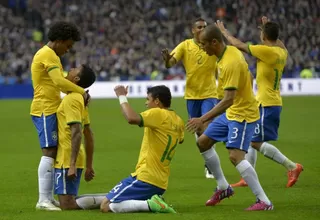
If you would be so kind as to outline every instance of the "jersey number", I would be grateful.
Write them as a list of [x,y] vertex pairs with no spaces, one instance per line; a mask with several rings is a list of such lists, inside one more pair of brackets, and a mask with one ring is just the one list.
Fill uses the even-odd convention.
[[275,78],[274,85],[273,89],[275,90],[279,90],[280,78],[280,74],[282,73],[277,70],[279,69],[274,69],[275,73]]
[[173,157],[174,153],[173,152],[177,145],[178,141],[178,139],[177,139],[175,144],[171,148],[172,137],[170,135],[166,135],[168,136],[168,142],[165,150],[161,158],[161,162],[165,162],[163,161],[167,160],[171,161]]

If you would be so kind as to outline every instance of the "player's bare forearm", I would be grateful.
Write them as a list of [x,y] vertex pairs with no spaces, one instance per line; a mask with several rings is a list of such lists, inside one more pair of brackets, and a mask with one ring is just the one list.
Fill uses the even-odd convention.
[[94,138],[93,133],[90,127],[90,125],[85,125],[83,133],[84,135],[84,139],[86,154],[86,168],[92,168],[93,166],[93,161],[94,143]]
[[236,47],[240,50],[244,52],[249,53],[249,49],[247,44],[234,37],[227,33],[224,34],[224,35],[231,45],[235,46]]
[[173,57],[172,57],[166,62],[165,63],[166,68],[170,68],[176,64],[176,59]]
[[284,44],[281,40],[278,39],[276,43],[278,44],[276,45],[285,50],[287,50]]
[[75,123],[70,125],[71,133],[71,151],[70,166],[75,166],[77,158],[79,153],[81,142],[82,137],[81,124],[79,123]]
[[201,121],[204,123],[209,121],[221,114],[225,112],[233,103],[236,91],[237,90],[226,90],[224,96],[224,98],[212,109],[204,115],[200,117]]
[[141,118],[132,108],[129,103],[125,102],[127,103],[122,103],[121,105],[121,109],[124,116],[128,123],[131,124],[140,125],[141,123]]
[[85,92],[85,90],[81,87],[64,78],[61,74],[59,68],[52,70],[48,73],[51,79],[56,86],[59,87],[60,90],[66,92],[74,92],[82,94],[86,93]]

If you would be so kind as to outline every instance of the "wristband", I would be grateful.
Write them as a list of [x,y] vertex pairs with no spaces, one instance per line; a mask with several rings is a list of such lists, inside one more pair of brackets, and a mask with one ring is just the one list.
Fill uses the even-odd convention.
[[124,103],[128,103],[127,97],[125,95],[121,95],[117,98],[119,98],[120,105]]

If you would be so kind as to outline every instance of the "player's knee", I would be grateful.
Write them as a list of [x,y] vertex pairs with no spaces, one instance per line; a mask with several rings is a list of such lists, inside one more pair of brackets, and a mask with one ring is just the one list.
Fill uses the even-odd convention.
[[111,211],[109,205],[110,205],[110,201],[106,198],[104,199],[103,199],[102,203],[101,201],[100,210],[101,212],[106,213]]
[[246,153],[242,151],[237,149],[229,149],[229,158],[233,165],[235,166],[241,162],[243,159],[244,161],[245,154]]
[[259,151],[260,151],[260,148],[263,142],[252,142],[251,145],[251,147]]
[[50,147],[48,148],[44,148],[42,149],[43,155],[44,156],[45,156],[55,159],[57,154],[57,147]]
[[205,135],[201,135],[198,139],[197,141],[197,145],[201,153],[202,152],[203,152],[211,148],[213,144],[213,141],[206,136]]

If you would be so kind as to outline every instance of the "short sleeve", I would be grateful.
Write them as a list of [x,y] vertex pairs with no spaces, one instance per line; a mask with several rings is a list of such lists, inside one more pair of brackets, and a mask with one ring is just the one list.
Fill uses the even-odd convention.
[[223,78],[222,80],[223,84],[222,85],[218,85],[218,87],[221,91],[221,87],[224,90],[238,89],[239,80],[240,76],[240,69],[235,62],[234,64],[230,64],[221,69],[221,73]]
[[174,53],[173,57],[175,58],[178,63],[183,57],[185,49],[185,42],[181,42],[171,53],[172,54]]
[[271,49],[273,48],[268,46],[262,45],[248,45],[249,50],[251,55],[266,63],[270,64],[274,63],[276,59],[275,60],[275,55],[277,55],[273,49]]
[[88,107],[86,107],[84,111],[84,125],[86,125],[90,124],[90,120]]
[[46,52],[46,55],[42,57],[41,63],[44,65],[46,72],[49,72],[54,69],[60,69],[61,63],[60,59],[57,55],[56,56],[52,50],[52,52],[50,51],[51,52]]
[[70,94],[66,96],[65,96],[63,102],[64,100],[64,110],[67,124],[78,123],[82,124],[82,122],[83,116],[82,116],[84,109],[84,105],[82,96],[79,94],[74,94],[76,95]]
[[156,128],[160,126],[162,122],[162,118],[161,109],[157,108],[151,108],[153,109],[149,109],[141,113],[140,114],[141,120],[140,127],[145,127]]

